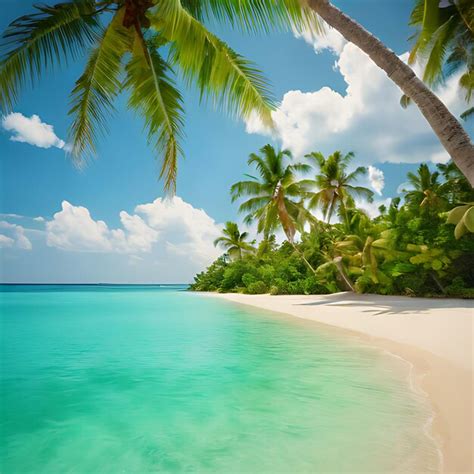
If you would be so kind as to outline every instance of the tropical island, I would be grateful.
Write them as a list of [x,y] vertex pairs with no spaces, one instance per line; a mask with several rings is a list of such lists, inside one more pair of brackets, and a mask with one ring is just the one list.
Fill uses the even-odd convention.
[[[473,472],[474,146],[472,139],[474,84],[474,8],[471,0],[408,0],[396,2],[301,0],[68,0],[52,5],[27,2],[6,2],[0,56],[1,162],[0,265],[0,471],[5,473],[226,472]],[[263,70],[272,72],[273,87]],[[220,111],[236,120],[223,121]]]
[[[201,291],[284,294],[324,294],[342,291],[353,291],[386,295],[474,297],[474,190],[452,162],[438,165],[434,172],[425,164],[420,165],[416,173],[409,173],[402,196],[392,199],[389,207],[381,206],[379,216],[371,218],[354,204],[359,197],[372,201],[373,191],[357,184],[357,180],[367,172],[365,167],[350,168],[353,153],[344,154],[338,151],[327,157],[319,153],[307,154],[305,162],[293,162],[289,150],[277,151],[270,145],[265,145],[259,154],[250,155],[249,164],[255,168],[258,176],[233,184],[231,191],[232,199],[249,198],[240,204],[239,211],[245,214],[244,222],[250,225],[256,222],[257,232],[263,236],[259,243],[249,241],[247,232],[240,232],[236,223],[227,222],[222,236],[214,242],[226,250],[206,271],[197,275],[191,289]],[[284,232],[285,240],[278,245],[274,231]],[[324,219],[316,219],[313,211],[319,211]],[[297,231],[301,236],[298,242],[294,239]],[[330,223],[336,217],[337,223]]]

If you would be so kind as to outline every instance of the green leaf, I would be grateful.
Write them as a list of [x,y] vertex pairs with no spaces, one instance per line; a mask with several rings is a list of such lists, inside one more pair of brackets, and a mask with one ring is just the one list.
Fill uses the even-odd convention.
[[463,220],[462,220],[456,225],[454,233],[456,239],[460,239],[468,230],[464,224]]
[[276,2],[272,0],[202,0],[198,2],[190,0],[182,0],[182,4],[196,19],[224,22],[226,26],[235,27],[247,32],[263,32],[267,33],[275,30],[280,31],[306,30],[310,29],[314,32],[324,34],[324,29],[317,15],[299,0],[280,0]]
[[100,25],[95,14],[95,2],[91,0],[77,0],[52,6],[42,5],[36,5],[37,13],[20,17],[10,24],[3,36],[3,52],[0,64],[0,107],[5,110],[10,110],[17,100],[21,88],[29,81],[34,84],[41,74],[43,69],[48,69],[55,63],[59,63],[70,58],[77,59],[84,49],[95,41],[100,30]]
[[235,52],[228,46],[209,31],[186,10],[182,6],[180,0],[169,0],[158,2],[158,7],[151,18],[152,24],[171,44],[171,56],[173,64],[178,65],[189,84],[197,84],[202,96],[207,96],[213,103],[231,114],[247,119],[255,111],[264,124],[268,126],[272,125],[271,112],[275,107],[275,102],[269,91],[269,85],[254,65]]
[[469,210],[464,214],[463,219],[463,223],[469,232],[474,233],[474,206],[471,206]]
[[147,42],[137,34],[133,48],[132,58],[126,67],[127,76],[124,87],[130,90],[129,106],[139,112],[145,119],[145,125],[148,130],[148,140],[155,143],[155,147],[162,157],[162,163],[160,175],[164,180],[165,189],[174,193],[176,188],[177,158],[182,153],[179,143],[182,134],[183,122],[183,115],[182,98],[169,75],[171,68],[160,56],[153,46],[153,41]]
[[471,206],[472,205],[464,205],[453,208],[450,212],[449,211],[448,217],[446,222],[450,224],[458,224],[463,217],[465,213]]
[[405,95],[402,95],[400,99],[400,103],[401,107],[405,109],[410,105],[411,101],[410,97],[404,94]]
[[431,265],[434,270],[440,270],[443,266],[443,262],[442,264],[441,260],[436,259],[432,261]]
[[133,30],[125,28],[122,25],[125,9],[121,8],[115,15],[104,32],[97,47],[93,49],[90,55],[84,72],[76,83],[71,95],[71,109],[69,114],[73,116],[73,120],[70,131],[72,146],[72,154],[75,159],[95,154],[95,144],[98,133],[104,133],[108,130],[106,124],[110,114],[114,112],[113,101],[121,89],[120,74],[122,70],[121,60],[126,51],[131,49],[133,42]]

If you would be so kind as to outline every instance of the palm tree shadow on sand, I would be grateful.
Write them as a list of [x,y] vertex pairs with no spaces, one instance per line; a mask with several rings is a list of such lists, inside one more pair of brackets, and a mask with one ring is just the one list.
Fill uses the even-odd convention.
[[[365,307],[362,313],[371,313],[376,316],[386,314],[396,314],[400,315],[409,314],[419,314],[428,313],[431,309],[428,299],[424,298],[397,296],[390,296],[370,294],[357,294],[350,292],[341,292],[336,294],[319,295],[317,301],[312,302],[298,303],[299,306],[320,306],[351,307],[358,306]],[[440,309],[444,308],[448,309],[457,308],[470,308],[474,309],[474,302],[471,300],[451,299],[437,299],[436,307]]]

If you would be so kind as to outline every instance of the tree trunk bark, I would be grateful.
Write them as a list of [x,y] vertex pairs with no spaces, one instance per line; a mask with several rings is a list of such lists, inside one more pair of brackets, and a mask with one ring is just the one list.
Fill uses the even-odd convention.
[[351,292],[356,292],[356,289],[349,278],[344,269],[342,264],[341,257],[337,257],[333,259],[334,265],[335,265],[342,280],[346,287],[346,290],[353,291]]
[[369,56],[376,65],[386,72],[387,76],[409,97],[415,102],[444,147],[455,163],[468,180],[474,187],[474,146],[469,137],[459,122],[449,111],[443,103],[415,74],[411,68],[407,65],[390,49],[383,45],[381,41],[366,30],[359,24],[346,15],[327,0],[306,0],[310,8],[314,11],[331,26],[341,33],[348,41],[356,45]]
[[442,294],[446,294],[446,290],[445,289],[438,278],[437,277],[435,272],[433,271],[431,271],[430,274],[435,283],[442,293]]
[[305,257],[303,253],[303,252],[300,251],[294,242],[295,241],[290,241],[290,243],[295,251],[298,253],[304,262],[313,273],[316,277],[317,275],[316,271],[313,267]]

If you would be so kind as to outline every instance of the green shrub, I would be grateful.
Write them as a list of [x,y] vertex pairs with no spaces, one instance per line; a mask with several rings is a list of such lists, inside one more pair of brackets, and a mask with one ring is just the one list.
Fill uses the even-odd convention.
[[250,273],[246,273],[242,275],[242,282],[247,288],[252,284],[256,282],[257,280],[256,276]]
[[262,281],[256,281],[252,283],[250,283],[247,287],[247,293],[250,294],[263,294],[268,292],[268,288],[266,284]]

